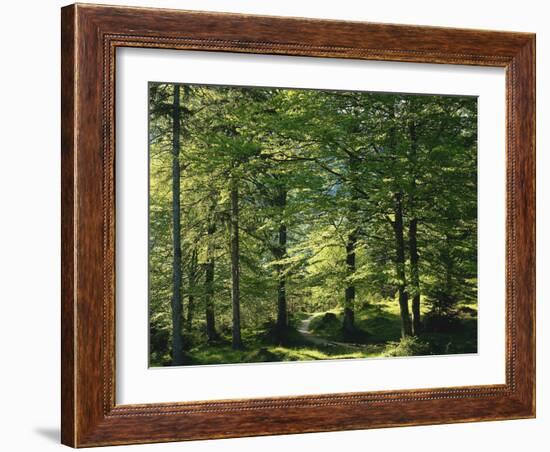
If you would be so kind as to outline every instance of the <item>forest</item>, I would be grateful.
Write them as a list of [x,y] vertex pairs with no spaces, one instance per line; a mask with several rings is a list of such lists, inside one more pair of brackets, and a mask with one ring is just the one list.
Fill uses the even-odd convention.
[[168,366],[477,353],[477,97],[468,96],[429,95],[275,88],[197,85],[150,82],[149,94],[149,366]]

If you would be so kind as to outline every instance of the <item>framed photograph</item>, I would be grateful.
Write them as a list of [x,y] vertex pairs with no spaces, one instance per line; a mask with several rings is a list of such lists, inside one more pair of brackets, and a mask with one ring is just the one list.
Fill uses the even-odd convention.
[[534,34],[75,4],[62,9],[62,443],[78,447],[524,418],[535,417],[535,38]]

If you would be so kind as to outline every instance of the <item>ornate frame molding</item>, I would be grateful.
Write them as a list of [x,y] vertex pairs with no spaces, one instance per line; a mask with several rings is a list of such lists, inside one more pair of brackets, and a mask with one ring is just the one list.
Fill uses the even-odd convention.
[[[535,410],[535,37],[531,34],[241,15],[85,5],[77,4],[62,8],[62,392],[62,442],[73,447],[336,430],[534,417]],[[309,56],[506,67],[507,140],[506,289],[506,384],[499,385],[218,401],[116,406],[115,401],[115,133],[115,111],[114,98],[116,54],[117,47],[140,47]]]

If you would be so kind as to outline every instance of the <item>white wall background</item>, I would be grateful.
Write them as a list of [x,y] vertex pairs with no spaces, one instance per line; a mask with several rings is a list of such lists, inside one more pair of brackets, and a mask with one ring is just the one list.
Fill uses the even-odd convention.
[[[0,223],[0,351],[0,449],[8,451],[39,451],[60,450],[59,440],[60,294],[59,221],[60,213],[59,34],[61,1],[28,0],[7,2],[2,6],[0,92],[0,192],[2,211]],[[393,0],[362,2],[351,0],[319,0],[313,1],[279,0],[275,3],[256,0],[112,0],[118,4],[386,22],[537,32],[537,101],[538,189],[538,333],[538,416],[536,420],[512,421],[269,437],[122,447],[114,450],[254,451],[371,449],[452,452],[488,448],[502,452],[521,450],[539,451],[548,450],[543,441],[550,427],[548,362],[550,358],[546,351],[550,336],[544,329],[550,318],[550,309],[542,301],[550,283],[543,257],[550,245],[545,233],[550,227],[550,217],[545,205],[550,197],[550,178],[544,177],[550,158],[544,151],[549,145],[550,131],[542,126],[550,122],[550,33],[545,2],[534,0],[490,0],[462,0],[458,2]]]

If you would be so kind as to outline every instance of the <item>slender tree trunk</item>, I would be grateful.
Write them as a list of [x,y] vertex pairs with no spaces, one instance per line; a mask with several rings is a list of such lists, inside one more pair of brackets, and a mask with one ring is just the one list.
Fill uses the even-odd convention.
[[[278,263],[275,267],[277,274],[277,331],[283,335],[288,325],[288,309],[286,295],[286,264]],[[284,218],[284,212],[286,207],[288,191],[284,185],[277,188],[277,193],[274,200],[280,215],[279,229],[278,231],[277,246],[273,249],[273,254],[278,261],[286,257],[287,228]]]
[[215,320],[214,297],[214,282],[215,260],[212,253],[210,241],[212,240],[211,235],[213,234],[213,230],[210,225],[208,228],[209,241],[207,255],[207,261],[205,265],[205,306],[206,328],[207,336],[209,342],[216,340],[218,336],[216,331]]
[[239,195],[237,182],[233,176],[231,183],[231,191],[230,195],[231,207],[230,223],[231,249],[231,269],[232,289],[231,293],[232,297],[232,345],[233,349],[238,349],[242,348],[240,320],[240,290],[239,286],[240,280],[239,257],[239,202],[238,197]]
[[[285,265],[277,265],[278,279],[278,294],[277,325],[278,329],[283,330],[288,326],[288,312],[286,294],[286,284]],[[286,254],[286,245],[287,229],[285,224],[281,224],[279,227],[279,246],[282,250],[281,255],[283,259]]]
[[[343,327],[344,331],[348,333],[354,331],[354,305],[356,292],[354,282],[349,282],[345,290],[345,299],[344,310]],[[346,247],[346,264],[348,277],[354,275],[356,268],[356,252],[355,252],[357,240],[356,232],[354,229],[348,236]]]
[[454,264],[451,249],[452,251],[451,238],[448,233],[445,233],[444,245],[443,249],[442,258],[442,262],[444,263],[445,283],[445,304],[444,309],[440,310],[440,315],[443,315],[444,313],[448,313],[454,303],[453,302],[453,293],[454,291],[453,284]]
[[194,287],[190,287],[190,291],[188,297],[188,306],[187,310],[186,327],[188,332],[190,332],[192,328],[193,318],[194,318],[195,300],[194,294],[191,291],[192,290],[194,290]]
[[417,219],[413,218],[410,222],[409,229],[409,242],[410,256],[411,278],[411,286],[413,289],[412,298],[413,334],[418,335],[421,331],[420,297],[419,276],[419,257],[417,249]]
[[397,193],[394,195],[395,201],[395,220],[393,224],[396,243],[396,271],[398,282],[399,301],[401,322],[401,334],[403,338],[412,334],[411,320],[410,318],[408,304],[408,295],[406,289],[405,258],[405,248],[403,220],[402,193]]
[[172,117],[173,115],[172,172],[172,191],[173,233],[173,267],[172,283],[173,289],[171,306],[172,310],[172,362],[174,366],[183,364],[182,309],[182,260],[181,237],[180,187],[180,161],[179,157],[180,151],[180,89],[179,85],[174,85],[173,108]]
[[197,253],[196,249],[193,249],[191,255],[188,278],[189,280],[189,285],[188,302],[186,324],[187,331],[191,331],[194,314],[195,304],[195,289],[197,280],[198,260]]
[[[288,312],[286,294],[286,269],[284,264],[278,264],[277,267],[278,282],[277,329],[280,331],[284,331],[288,325]],[[282,217],[279,227],[278,235],[277,260],[285,259],[287,251],[286,247],[287,243],[287,228],[283,218]],[[287,192],[285,186],[278,189],[277,204],[281,211],[281,216],[283,216],[287,200]]]
[[352,279],[356,270],[356,255],[357,237],[358,231],[356,227],[357,221],[356,214],[358,206],[357,197],[357,192],[355,188],[357,183],[357,173],[358,161],[357,157],[350,155],[348,164],[349,166],[349,171],[352,182],[350,198],[351,197],[350,207],[348,215],[348,219],[352,226],[352,230],[348,235],[346,246],[346,264],[348,284],[345,290],[344,306],[343,329],[345,333],[352,333],[355,328],[355,304],[356,290],[355,285]]
[[410,207],[413,217],[410,222],[409,227],[409,244],[410,260],[412,296],[413,334],[418,335],[421,331],[420,294],[419,265],[419,257],[417,245],[417,230],[418,220],[415,216],[416,176],[417,168],[417,148],[418,148],[416,124],[412,121],[409,125],[409,132],[411,143],[410,155],[411,169],[411,186]]

